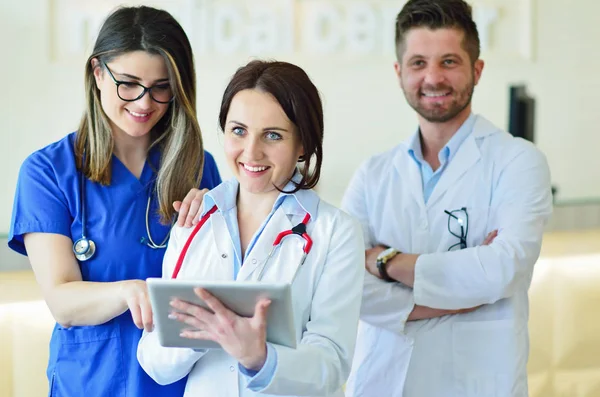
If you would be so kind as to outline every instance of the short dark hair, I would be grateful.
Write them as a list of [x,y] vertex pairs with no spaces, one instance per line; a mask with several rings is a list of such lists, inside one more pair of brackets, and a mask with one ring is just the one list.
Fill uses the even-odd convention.
[[472,17],[472,9],[470,5],[463,0],[409,0],[404,6],[396,18],[395,39],[397,61],[401,61],[402,55],[404,51],[404,45],[405,37],[408,31],[413,28],[425,27],[433,30],[443,28],[453,28],[458,29],[464,32],[464,38],[463,47],[467,52],[471,58],[472,64],[480,57],[480,42],[477,27]]
[[[224,92],[220,110],[219,119],[220,128],[224,131],[227,116],[233,97],[239,92],[246,89],[256,89],[272,95],[280,105],[288,118],[295,126],[304,150],[303,166],[299,171],[303,177],[294,190],[287,193],[294,193],[301,189],[310,189],[316,186],[319,180],[323,156],[322,148],[324,127],[322,100],[317,89],[303,69],[291,63],[274,61],[254,60],[237,70]],[[315,162],[314,167],[310,168],[314,157]]]

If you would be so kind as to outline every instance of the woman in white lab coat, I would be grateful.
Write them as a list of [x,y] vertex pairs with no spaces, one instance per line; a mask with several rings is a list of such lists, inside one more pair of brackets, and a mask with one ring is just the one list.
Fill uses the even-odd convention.
[[[322,160],[323,114],[318,91],[302,69],[289,63],[254,61],[236,71],[224,94],[219,119],[224,135],[225,156],[234,176],[205,195],[203,214],[216,207],[193,239],[177,274],[179,279],[291,282],[298,348],[294,349],[265,342],[267,301],[257,303],[254,318],[243,318],[229,311],[205,291],[196,291],[216,313],[176,300],[171,305],[181,313],[173,317],[201,331],[189,331],[185,337],[217,341],[223,348],[199,351],[181,348],[165,348],[160,345],[156,333],[144,333],[138,348],[138,360],[146,372],[160,384],[169,384],[189,375],[184,396],[196,397],[274,395],[299,396],[343,396],[342,387],[349,373],[354,350],[364,274],[364,243],[361,229],[356,221],[343,212],[321,200],[311,189],[318,182]],[[193,229],[174,227],[163,263],[163,277],[172,278],[178,257]],[[302,222],[306,224],[306,231],[313,241],[313,247],[303,261],[305,241],[297,236],[287,237],[265,265],[266,259],[278,234]]]

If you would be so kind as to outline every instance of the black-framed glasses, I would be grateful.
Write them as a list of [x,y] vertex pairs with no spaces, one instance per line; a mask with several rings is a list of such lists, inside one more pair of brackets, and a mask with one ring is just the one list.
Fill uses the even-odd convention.
[[448,251],[459,249],[463,249],[467,248],[468,222],[468,214],[466,208],[462,206],[462,208],[455,210],[451,211],[445,210],[444,211],[448,216],[448,230],[451,234],[459,239],[459,242],[449,247]]
[[108,67],[105,62],[102,63],[117,87],[117,94],[120,99],[124,101],[131,102],[139,100],[148,92],[151,98],[156,102],[164,104],[172,102],[174,98],[173,92],[169,83],[158,84],[151,87],[146,87],[140,83],[132,82],[120,81],[115,78],[112,72]]

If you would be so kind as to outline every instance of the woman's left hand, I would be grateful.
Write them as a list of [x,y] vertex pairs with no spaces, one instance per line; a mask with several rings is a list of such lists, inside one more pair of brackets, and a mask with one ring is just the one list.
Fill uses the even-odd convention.
[[204,196],[208,191],[208,189],[203,189],[201,190],[193,188],[188,193],[182,201],[175,201],[173,204],[174,209],[178,212],[177,223],[178,226],[188,228],[194,226],[198,223]]
[[171,302],[171,306],[180,312],[171,312],[171,317],[194,328],[182,332],[180,336],[191,339],[210,340],[219,343],[224,350],[248,370],[260,371],[266,360],[267,356],[266,338],[267,310],[271,302],[265,298],[256,303],[253,317],[248,318],[239,316],[224,306],[220,301],[205,290],[197,287],[194,293],[203,300],[214,313],[194,304],[175,299]]

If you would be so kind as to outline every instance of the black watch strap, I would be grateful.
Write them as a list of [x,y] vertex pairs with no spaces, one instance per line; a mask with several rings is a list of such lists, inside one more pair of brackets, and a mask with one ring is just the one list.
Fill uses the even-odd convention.
[[386,263],[388,263],[381,260],[377,260],[376,265],[377,263],[377,268],[382,279],[388,282],[394,282],[395,280],[391,278],[387,272],[386,267]]

